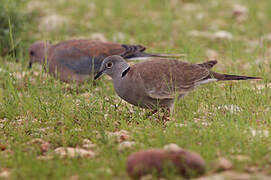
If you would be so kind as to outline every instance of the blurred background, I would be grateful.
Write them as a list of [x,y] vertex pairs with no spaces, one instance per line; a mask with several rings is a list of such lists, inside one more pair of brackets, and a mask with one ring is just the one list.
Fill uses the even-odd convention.
[[[0,48],[1,56],[8,60],[16,60],[8,57],[14,57],[18,60],[25,62],[28,46],[33,42],[37,40],[48,40],[52,42],[56,42],[67,39],[82,38],[99,39],[105,41],[113,41],[121,43],[142,44],[148,48],[148,52],[157,52],[186,53],[188,61],[200,61],[208,59],[217,59],[224,62],[223,65],[227,65],[236,64],[233,68],[242,69],[252,68],[256,65],[270,64],[268,60],[271,55],[270,43],[271,39],[271,2],[264,0],[229,0],[225,1],[215,0],[135,0],[131,1],[119,0],[71,0],[67,1],[63,0],[2,0],[0,7]],[[221,64],[220,68],[224,68]]]

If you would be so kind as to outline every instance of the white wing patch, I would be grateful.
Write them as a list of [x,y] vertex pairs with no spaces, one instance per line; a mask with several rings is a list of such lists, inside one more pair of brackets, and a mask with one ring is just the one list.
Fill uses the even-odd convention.
[[204,80],[196,82],[195,81],[195,86],[200,86],[198,85],[206,84],[212,82],[217,81],[217,79],[213,78]]
[[133,57],[131,58],[126,58],[130,61],[141,61],[150,60],[154,58],[152,57]]

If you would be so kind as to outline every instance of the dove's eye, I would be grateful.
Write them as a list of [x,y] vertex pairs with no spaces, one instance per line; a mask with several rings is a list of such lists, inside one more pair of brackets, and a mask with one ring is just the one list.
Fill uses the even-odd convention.
[[108,62],[106,65],[106,68],[112,68],[113,64],[112,62]]
[[34,52],[32,51],[30,51],[30,55],[33,56],[34,54]]

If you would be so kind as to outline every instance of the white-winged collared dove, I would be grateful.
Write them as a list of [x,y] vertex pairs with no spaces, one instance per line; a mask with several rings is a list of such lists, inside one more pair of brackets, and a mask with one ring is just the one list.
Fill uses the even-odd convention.
[[43,64],[47,64],[49,68],[49,73],[63,81],[67,82],[74,81],[78,82],[82,82],[91,77],[91,75],[96,74],[100,68],[103,60],[107,57],[113,55],[119,55],[128,60],[133,59],[148,57],[160,57],[183,56],[180,54],[171,55],[167,54],[152,54],[144,52],[146,48],[140,45],[128,45],[109,42],[104,42],[96,40],[85,40],[69,40],[60,42],[54,45],[40,41],[32,44],[29,50],[30,59],[29,64],[29,68],[31,68],[32,64],[36,62]]
[[102,63],[100,71],[95,77],[95,80],[104,73],[108,75],[112,78],[116,93],[124,100],[136,106],[156,110],[160,107],[165,108],[172,112],[174,107],[174,99],[176,94],[179,99],[200,85],[215,81],[235,80],[262,79],[258,77],[254,77],[223,74],[217,73],[210,70],[217,62],[216,60],[207,62],[200,64],[193,64],[186,62],[176,60],[156,58],[155,59],[137,63],[131,66],[120,56],[115,55],[106,58]]

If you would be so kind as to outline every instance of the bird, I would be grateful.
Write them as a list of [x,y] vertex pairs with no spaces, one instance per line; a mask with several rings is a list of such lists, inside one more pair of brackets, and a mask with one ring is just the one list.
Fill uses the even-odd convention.
[[165,109],[169,115],[172,114],[174,107],[174,98],[177,97],[180,99],[201,85],[216,81],[238,80],[263,79],[259,77],[255,77],[235,75],[223,74],[211,71],[212,67],[217,64],[217,60],[211,60],[203,63],[197,64],[171,59],[155,58],[145,61],[137,63],[131,66],[120,56],[114,55],[105,59],[102,64],[100,70],[94,78],[97,79],[103,74],[109,75],[112,79],[115,91],[119,97],[131,104],[142,108],[151,109],[155,112],[160,108]]
[[128,60],[152,57],[169,57],[173,56],[175,57],[184,56],[181,54],[153,54],[145,52],[146,48],[141,45],[129,45],[110,42],[105,42],[97,40],[81,39],[76,39],[74,40],[70,40],[62,41],[56,44],[51,44],[47,42],[39,41],[32,44],[29,49],[29,68],[31,68],[33,63],[39,63],[43,65],[47,65],[49,73],[58,78],[62,81],[67,82],[75,81],[81,83],[88,79],[92,76],[96,74],[99,70],[103,60],[107,57],[113,55],[119,55]]

